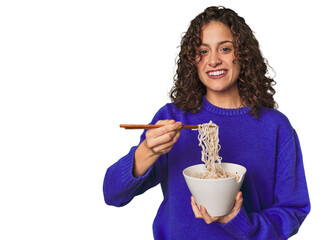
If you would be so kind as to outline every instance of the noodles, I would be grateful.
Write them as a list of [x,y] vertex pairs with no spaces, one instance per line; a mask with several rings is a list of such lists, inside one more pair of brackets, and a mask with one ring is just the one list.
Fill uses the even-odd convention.
[[226,178],[227,176],[224,169],[220,166],[221,164],[221,159],[222,159],[219,155],[220,146],[218,137],[219,127],[211,121],[209,123],[205,123],[198,126],[198,130],[199,134],[198,135],[199,144],[202,148],[202,155],[201,159],[205,164],[205,173],[199,173],[194,177],[201,178]]

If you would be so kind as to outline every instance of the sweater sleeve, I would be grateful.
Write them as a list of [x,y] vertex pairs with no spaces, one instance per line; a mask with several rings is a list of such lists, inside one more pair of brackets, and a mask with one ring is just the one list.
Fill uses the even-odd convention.
[[[161,155],[151,168],[144,175],[137,178],[133,177],[133,172],[134,156],[137,146],[131,148],[128,154],[123,157],[107,169],[104,180],[103,187],[104,198],[107,205],[123,206],[129,203],[134,197],[143,193],[147,190],[155,186],[164,180],[167,175],[167,155]],[[151,124],[155,124],[158,120],[167,118],[167,105],[158,111],[151,122]],[[140,144],[145,138],[145,130],[140,138]]]
[[145,175],[135,178],[132,173],[134,160],[134,154],[137,147],[133,147],[128,154],[107,169],[105,176],[103,185],[103,189],[104,197],[106,204],[111,205],[118,206],[123,206],[129,203],[134,197],[143,193],[150,188],[155,186],[159,183],[165,178],[166,174],[166,156],[162,155],[151,168],[147,171]]
[[276,181],[273,195],[274,201],[271,207],[264,209],[260,212],[247,213],[243,207],[236,217],[229,222],[221,226],[233,236],[237,239],[286,239],[295,234],[310,211],[310,204],[301,152],[297,134],[294,130],[293,137],[287,142],[281,151],[278,156],[275,177]]

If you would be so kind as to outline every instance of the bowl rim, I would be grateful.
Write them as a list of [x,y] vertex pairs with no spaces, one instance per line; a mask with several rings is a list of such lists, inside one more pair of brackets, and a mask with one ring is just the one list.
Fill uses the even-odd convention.
[[[200,178],[189,176],[184,172],[190,168],[203,165],[204,167],[204,163],[200,163],[202,164],[198,164],[192,165],[186,168],[182,171],[183,177],[191,179],[204,182],[205,181],[226,181],[232,179],[236,178],[235,177],[221,178],[216,179],[212,178]],[[240,175],[243,176],[246,174],[247,170],[245,167],[239,164],[233,163],[223,162],[219,164],[223,165],[221,164],[235,165],[243,168],[243,173]],[[216,164],[218,164],[217,162]]]

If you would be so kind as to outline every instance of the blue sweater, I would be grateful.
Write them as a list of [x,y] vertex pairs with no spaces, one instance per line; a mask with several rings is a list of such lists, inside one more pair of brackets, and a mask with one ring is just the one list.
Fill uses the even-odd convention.
[[[254,118],[248,113],[250,108],[246,107],[238,109],[225,109],[214,106],[204,98],[201,111],[195,114],[187,113],[177,108],[171,103],[166,105],[159,110],[152,121],[152,125],[160,119],[174,119],[185,124],[195,125],[209,122],[211,120],[220,126],[219,139],[221,146],[220,154],[223,162],[236,163],[244,166],[247,170],[244,182],[241,189],[244,199],[242,208],[235,218],[225,224],[218,223],[206,224],[203,219],[196,219],[191,208],[190,198],[191,194],[186,184],[182,174],[184,168],[201,163],[201,149],[198,145],[197,131],[183,130],[179,139],[168,154],[162,155],[143,177],[134,178],[132,173],[134,154],[136,147],[131,148],[130,152],[110,167],[108,169],[105,176],[103,188],[105,202],[110,205],[123,206],[130,202],[135,196],[143,193],[151,187],[161,184],[164,199],[160,206],[153,224],[154,239],[191,239],[195,240],[228,239],[286,239],[296,233],[310,210],[310,205],[298,136],[288,120],[283,114],[274,109],[262,108],[259,118]],[[145,137],[145,131],[140,138],[142,142]]]

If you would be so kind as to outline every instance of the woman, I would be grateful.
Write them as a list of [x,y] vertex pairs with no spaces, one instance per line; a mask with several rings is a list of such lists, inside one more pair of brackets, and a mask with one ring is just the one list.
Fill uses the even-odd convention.
[[[104,182],[104,196],[107,204],[118,206],[126,205],[135,196],[160,183],[163,191],[164,198],[153,224],[154,239],[286,239],[296,233],[310,210],[310,205],[299,142],[297,135],[287,118],[275,108],[273,80],[267,76],[267,66],[260,52],[258,43],[245,21],[232,10],[221,7],[209,7],[194,19],[182,39],[177,72],[171,94],[172,102],[162,107],[151,122],[165,126],[142,133],[140,144],[132,148],[130,152],[107,170]],[[197,206],[188,189],[181,172],[187,167],[200,163],[200,149],[198,145],[197,132],[186,130],[181,131],[182,124],[199,124],[211,121],[220,126],[219,139],[222,146],[220,153],[223,162],[237,163],[246,167],[247,171],[241,192],[237,194],[235,203],[229,215],[214,218],[208,214],[204,206]]]

